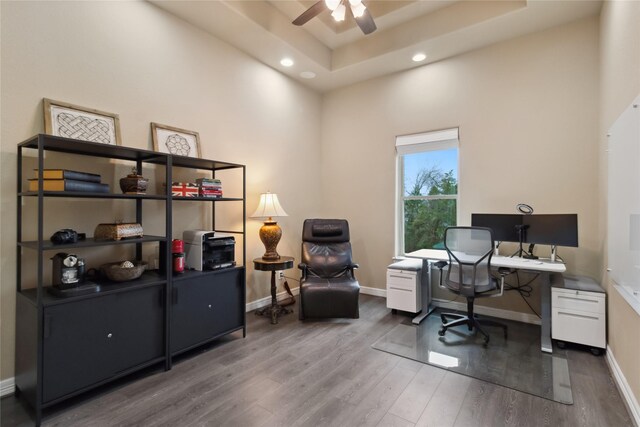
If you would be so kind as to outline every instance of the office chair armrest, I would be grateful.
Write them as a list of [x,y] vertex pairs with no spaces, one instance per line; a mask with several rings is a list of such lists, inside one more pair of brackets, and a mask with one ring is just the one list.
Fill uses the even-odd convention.
[[445,261],[439,261],[435,263],[434,262],[434,266],[439,269],[441,270],[446,266],[449,264]]
[[503,277],[514,273],[516,270],[512,268],[504,267],[499,267],[498,269],[498,273]]
[[504,291],[504,287],[505,277],[515,272],[517,270],[505,267],[499,267],[498,272],[500,276],[499,278],[493,278],[498,282],[499,286],[500,292],[495,294],[490,295],[490,297],[499,297],[503,295]]
[[349,265],[348,268],[352,270],[359,268],[359,264],[355,263],[353,263]]
[[435,263],[434,262],[434,266],[440,270],[439,281],[438,286],[443,289],[447,289],[445,285],[443,283],[443,270],[448,264],[448,262],[444,261],[439,261]]

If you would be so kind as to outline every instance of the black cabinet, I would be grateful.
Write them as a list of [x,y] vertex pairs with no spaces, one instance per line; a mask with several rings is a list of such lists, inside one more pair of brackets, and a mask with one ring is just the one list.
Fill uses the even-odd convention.
[[138,365],[160,358],[164,355],[162,321],[164,314],[162,291],[161,287],[155,286],[124,293],[120,293],[51,306],[44,308],[43,354],[43,402],[47,403],[102,381]]
[[205,273],[193,278],[186,278],[182,280],[174,280],[173,286],[171,310],[171,353],[175,354],[204,343],[229,332],[242,328],[244,324],[244,268],[234,268],[234,269]]
[[[90,389],[151,365],[163,363],[166,370],[171,369],[173,355],[236,330],[246,332],[245,313],[246,173],[244,165],[96,143],[40,134],[18,145],[16,273],[17,278],[15,383],[17,393],[35,409],[36,423],[40,423],[43,409]],[[32,178],[33,160],[37,160],[37,170],[61,167],[55,163],[58,154],[45,158],[46,151],[79,156],[78,164],[90,171],[93,158],[114,159],[132,164],[139,171],[151,167],[150,176],[171,183],[174,169],[192,169],[192,181],[206,173],[216,179],[216,172],[235,173],[243,183],[240,187],[229,182],[229,188],[242,189],[241,197],[174,197],[169,186],[155,186],[161,194],[123,194],[115,187],[110,193],[26,191],[27,178]],[[100,292],[57,299],[48,293],[44,271],[51,269],[51,253],[82,250],[92,247],[112,246],[110,253],[130,253],[134,250],[118,251],[119,246],[135,246],[135,260],[142,261],[144,245],[158,245],[162,264],[159,270],[146,271],[139,279],[118,283],[99,278]],[[96,240],[89,236],[85,240],[63,245],[51,243],[48,237],[55,231],[49,223],[44,201],[53,198],[69,199],[70,210],[68,221],[73,223],[74,199],[120,200],[135,204],[135,221],[143,225],[145,235],[140,238],[111,241]],[[182,229],[173,229],[173,203],[187,203],[197,215],[207,212],[212,216],[211,231],[234,233],[242,255],[237,267],[218,271],[188,271],[178,277],[171,274],[171,239],[181,237]],[[225,210],[225,219],[238,220],[228,216],[235,211],[242,219],[242,230],[216,229],[216,206],[221,202],[236,206]],[[153,200],[154,206],[145,215],[164,218],[165,228],[156,235],[148,234],[144,227],[143,202]],[[25,161],[24,150],[37,153]],[[22,237],[32,232],[31,241]],[[25,270],[35,271],[35,279],[29,274]],[[22,203],[33,199],[36,203]]]

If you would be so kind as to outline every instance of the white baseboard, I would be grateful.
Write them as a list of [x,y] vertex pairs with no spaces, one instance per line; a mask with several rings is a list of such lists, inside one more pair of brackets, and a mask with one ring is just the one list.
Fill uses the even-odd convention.
[[[267,306],[271,303],[271,295],[251,302],[246,304],[246,312],[248,312]],[[288,298],[290,296],[284,291],[277,294],[276,295],[277,300],[280,301]],[[295,296],[299,294],[299,288],[291,289],[293,295]]]
[[371,295],[386,298],[386,289],[375,288],[371,287],[367,287],[361,286],[359,291],[363,294]]
[[[489,307],[475,305],[475,311],[479,314],[510,320],[533,324],[540,325],[541,321],[538,317],[532,314],[517,312]],[[432,304],[437,307],[441,307],[458,311],[466,311],[466,303],[449,301],[440,299],[432,299]],[[360,291],[363,294],[371,295],[386,298],[386,289],[361,286]]]
[[15,379],[16,378],[12,377],[0,381],[0,397],[3,397],[14,393],[15,389]]
[[[532,314],[512,311],[478,305],[474,305],[474,311],[479,314],[510,320],[540,325],[541,321],[538,317]],[[433,298],[431,303],[435,306],[465,312],[467,309],[466,303],[437,299]]]
[[607,345],[606,354],[606,358],[609,368],[613,375],[613,377],[626,405],[629,412],[636,426],[640,426],[640,406],[615,358],[611,348]]

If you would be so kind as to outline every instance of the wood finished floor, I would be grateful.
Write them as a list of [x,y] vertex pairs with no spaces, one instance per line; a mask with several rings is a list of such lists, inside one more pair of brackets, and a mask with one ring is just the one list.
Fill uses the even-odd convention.
[[[578,350],[569,350],[569,365],[574,401],[574,405],[565,405],[495,385],[372,349],[370,345],[404,319],[401,315],[392,315],[381,298],[363,295],[360,301],[361,318],[299,323],[296,313],[288,315],[272,326],[267,319],[247,313],[248,330],[246,339],[236,333],[209,347],[207,351],[192,354],[177,362],[170,372],[156,371],[111,386],[51,414],[43,422],[47,426],[361,426],[632,426],[631,421],[603,358]],[[14,397],[2,398],[2,426],[31,425],[31,421]]]

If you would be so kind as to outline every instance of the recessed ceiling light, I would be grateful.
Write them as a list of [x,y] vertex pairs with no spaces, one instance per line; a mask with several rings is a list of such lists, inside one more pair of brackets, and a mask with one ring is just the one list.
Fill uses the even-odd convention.
[[306,79],[311,79],[316,77],[316,73],[315,73],[311,71],[304,71],[300,73],[300,77]]
[[287,67],[291,67],[294,63],[294,61],[290,58],[283,58],[280,62],[281,65]]
[[413,55],[412,60],[415,62],[420,62],[426,59],[427,56],[423,53],[415,53],[417,54]]

